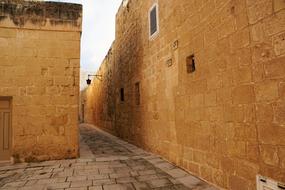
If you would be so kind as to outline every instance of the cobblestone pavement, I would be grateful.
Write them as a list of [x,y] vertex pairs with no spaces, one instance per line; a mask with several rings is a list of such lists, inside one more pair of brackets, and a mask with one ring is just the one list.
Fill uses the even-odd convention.
[[80,190],[146,190],[150,189],[163,190],[186,190],[190,189],[197,190],[215,190],[216,188],[210,186],[204,182],[171,164],[160,157],[147,152],[119,139],[89,125],[84,124],[80,125],[81,135],[81,159],[50,161],[38,163],[20,164],[0,167],[0,189],[11,190],[48,190],[57,189]]

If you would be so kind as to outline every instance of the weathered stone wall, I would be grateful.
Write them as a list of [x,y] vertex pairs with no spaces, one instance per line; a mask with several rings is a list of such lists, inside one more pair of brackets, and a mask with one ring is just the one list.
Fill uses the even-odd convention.
[[53,159],[72,158],[78,156],[78,118],[80,51],[82,5],[50,2],[32,2],[5,0],[0,0],[0,96],[8,96],[12,97],[12,155],[16,161],[36,161]]
[[[160,154],[169,160],[208,181],[222,188],[229,189],[249,190],[256,189],[255,178],[257,173],[285,183],[285,93],[285,43],[284,39],[285,31],[285,0],[279,0],[168,0],[131,0],[128,7],[121,7],[117,14],[116,31],[116,40],[97,74],[103,74],[103,81],[94,81],[87,91],[87,109],[85,113],[89,112],[89,121],[104,129],[146,149]],[[158,2],[160,31],[155,39],[149,41],[148,12],[154,2]],[[195,54],[196,64],[196,72],[187,74],[186,65],[186,57]],[[140,82],[140,105],[136,104],[135,86],[136,82]],[[125,102],[120,101],[120,88],[125,89]],[[171,58],[172,66],[166,65]]]

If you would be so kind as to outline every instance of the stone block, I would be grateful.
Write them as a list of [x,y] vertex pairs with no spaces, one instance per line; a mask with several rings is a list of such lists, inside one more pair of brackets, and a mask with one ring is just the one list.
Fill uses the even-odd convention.
[[285,104],[283,103],[277,103],[274,107],[274,121],[279,124],[282,125],[285,123]]
[[278,166],[279,164],[278,150],[277,147],[270,145],[261,145],[260,147],[261,153],[261,157],[263,162],[266,164],[273,166]]
[[234,190],[242,190],[247,189],[248,185],[248,181],[247,181],[244,179],[237,176],[235,176],[231,175],[229,178],[229,189]]
[[248,10],[249,23],[252,24],[253,24],[262,19],[267,17],[267,16],[271,15],[273,11],[272,8],[272,0],[263,0],[257,1],[251,0],[247,0]]
[[284,0],[275,0],[273,1],[274,5],[274,12],[276,12],[280,10],[285,9],[285,4]]
[[172,183],[167,179],[153,179],[148,181],[147,180],[148,185],[152,188],[156,188],[165,187],[172,185]]
[[279,95],[278,94],[278,83],[275,81],[266,81],[259,83],[255,86],[256,98],[256,99],[258,102],[269,101],[277,99]]
[[284,57],[280,57],[282,58],[275,59],[271,61],[267,64],[264,64],[265,75],[267,78],[272,79],[284,78],[285,70],[285,68],[284,63],[285,59]]
[[0,37],[3,38],[16,38],[17,32],[16,30],[12,29],[5,28],[1,28],[0,33]]
[[92,181],[90,180],[80,180],[78,181],[71,181],[71,183],[70,187],[73,187],[71,188],[76,187],[74,188],[81,187],[85,187],[92,186]]
[[274,51],[276,56],[280,56],[285,54],[285,33],[281,33],[283,34],[279,34],[273,37],[273,41]]
[[[285,131],[284,127],[278,125],[273,123],[258,123],[257,128],[258,126],[258,138],[261,143],[266,144],[276,145],[285,143],[284,134],[285,136]],[[275,138],[272,138],[273,137]]]
[[253,103],[255,100],[255,96],[254,89],[252,85],[241,85],[243,86],[239,86],[233,89],[232,93],[233,99],[234,104],[246,104]]
[[248,28],[245,28],[241,30],[236,32],[236,33],[231,36],[231,45],[232,51],[236,51],[238,49],[246,47],[250,44],[250,32]]

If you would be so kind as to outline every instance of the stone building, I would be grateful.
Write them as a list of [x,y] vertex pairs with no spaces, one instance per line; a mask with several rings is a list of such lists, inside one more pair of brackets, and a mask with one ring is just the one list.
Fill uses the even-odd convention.
[[85,111],[86,119],[97,126],[130,142],[160,155],[205,180],[221,188],[230,189],[249,190],[256,189],[256,176],[260,175],[285,183],[285,44],[285,0],[158,0],[128,0],[122,4],[116,16],[116,39],[97,74],[103,75],[102,82],[94,79],[92,84],[87,90]]
[[69,158],[73,158],[78,156],[78,114],[79,90],[80,49],[82,10],[82,5],[53,2],[33,2],[14,0],[1,0],[0,3],[0,161],[7,161],[12,157],[15,162],[24,161],[28,162],[54,159]]

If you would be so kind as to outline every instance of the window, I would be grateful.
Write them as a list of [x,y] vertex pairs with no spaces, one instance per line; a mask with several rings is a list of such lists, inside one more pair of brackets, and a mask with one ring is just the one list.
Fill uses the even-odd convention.
[[124,88],[121,88],[120,91],[120,98],[123,103],[125,101],[124,92]]
[[150,29],[149,33],[151,39],[152,38],[158,34],[159,30],[158,13],[158,4],[154,4],[151,8],[149,12],[149,31]]
[[187,73],[191,73],[195,72],[196,68],[195,61],[195,56],[193,55],[191,55],[187,57],[186,60]]
[[135,97],[136,105],[140,105],[140,83],[138,82],[136,83],[135,84]]
[[127,7],[129,2],[129,0],[123,0],[122,5],[123,3],[123,7]]

